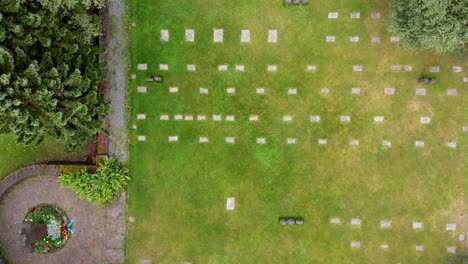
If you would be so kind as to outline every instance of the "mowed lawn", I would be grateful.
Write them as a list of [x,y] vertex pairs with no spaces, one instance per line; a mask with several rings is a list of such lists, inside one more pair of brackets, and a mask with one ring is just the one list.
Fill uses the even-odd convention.
[[[141,263],[144,259],[156,263],[334,263],[439,263],[455,255],[446,252],[448,246],[457,246],[457,253],[465,252],[464,241],[459,241],[458,235],[467,232],[466,134],[461,127],[468,125],[465,75],[468,66],[461,56],[438,56],[430,52],[410,53],[399,44],[391,43],[387,29],[391,12],[386,1],[313,1],[305,7],[284,7],[281,0],[189,1],[129,0],[131,31],[131,74],[137,74],[137,80],[129,80],[129,126],[136,125],[136,129],[130,128],[130,163],[133,179],[128,194],[129,215],[136,219],[129,226],[127,253],[128,263]],[[302,226],[281,226],[278,221],[279,216],[302,216],[306,223]],[[419,85],[418,78],[426,74],[437,79],[436,85]],[[145,77],[156,74],[164,76],[164,84],[145,83]],[[224,29],[224,43],[213,43],[214,28]],[[412,65],[412,72],[392,72],[391,65]],[[242,29],[250,29],[251,43],[239,43]],[[267,43],[269,29],[278,29],[278,43]],[[195,43],[185,42],[185,29],[195,29]],[[235,211],[226,211],[227,197],[236,197]],[[170,42],[160,43],[160,30],[170,30]],[[174,121],[174,115],[193,115],[194,121]],[[392,220],[391,229],[380,229],[380,220]],[[446,223],[458,223],[456,232],[445,231]],[[360,228],[349,225],[352,217],[363,220]],[[422,230],[412,230],[412,221],[424,222]],[[415,96],[415,88],[426,88],[426,96]],[[139,63],[148,63],[148,71],[136,71]],[[429,73],[429,66],[440,65],[440,73]],[[328,12],[339,12],[339,19],[327,19]],[[313,114],[322,118],[318,124],[308,121]],[[335,43],[325,43],[325,37],[334,35],[337,39]],[[148,86],[148,93],[137,93],[137,86]],[[395,88],[395,95],[384,95],[384,88]],[[340,116],[351,116],[351,123],[340,123]],[[351,241],[361,241],[360,249],[350,248]],[[350,19],[350,12],[360,12],[361,19]],[[420,117],[431,117],[430,124],[420,124]],[[341,219],[340,226],[329,223],[334,216]],[[186,64],[196,64],[196,72],[187,71]],[[209,137],[209,143],[200,145],[198,137]],[[371,12],[381,12],[381,19],[371,19]],[[371,36],[380,36],[381,43],[370,43]],[[169,71],[159,71],[159,64],[169,64]],[[245,72],[235,72],[235,65],[245,65]],[[267,72],[267,65],[277,65],[277,72]],[[363,72],[353,72],[353,65],[363,65]],[[452,66],[462,66],[463,73],[453,73]],[[361,88],[361,95],[351,95],[351,88]],[[287,95],[288,88],[297,88],[298,95]],[[447,96],[447,89],[457,89],[457,96]],[[235,144],[225,144],[225,137],[235,137]],[[297,145],[286,144],[287,138],[297,138]],[[349,36],[359,36],[359,43],[350,43]],[[259,115],[259,122],[249,122],[250,115]],[[222,115],[223,121],[214,122],[211,115]],[[382,123],[373,122],[374,116],[385,116]],[[179,142],[168,142],[168,136],[179,136]],[[286,114],[294,117],[292,122],[281,121]],[[316,72],[307,72],[307,65],[316,65]],[[256,144],[256,138],[266,138],[267,144]],[[426,142],[423,148],[414,147],[417,140]],[[218,65],[228,65],[227,72],[218,71]],[[209,94],[203,95],[198,92],[201,87],[209,89]],[[265,95],[255,94],[258,87],[265,88]],[[168,93],[169,87],[179,87],[178,93]],[[160,121],[160,115],[170,115],[170,121]],[[457,142],[457,148],[447,148],[447,142]],[[351,139],[359,139],[359,146],[350,146]],[[137,142],[137,136],[146,135],[146,142]],[[197,115],[206,115],[207,121],[197,121]],[[318,145],[318,139],[327,139],[328,145]],[[227,87],[235,87],[235,94],[226,93]],[[415,245],[424,245],[424,251],[416,252]],[[235,116],[235,122],[225,121],[227,115]],[[391,148],[381,145],[384,140],[392,142]],[[137,114],[146,114],[146,120],[137,120]],[[380,249],[381,244],[389,244],[389,250]],[[329,94],[321,94],[322,88],[329,88]]]
[[37,163],[56,161],[82,161],[86,155],[85,150],[78,150],[72,153],[64,153],[63,148],[63,144],[52,139],[48,139],[38,146],[30,146],[26,147],[16,144],[13,135],[0,135],[0,144],[1,148],[0,157],[0,181],[9,174],[22,167]]

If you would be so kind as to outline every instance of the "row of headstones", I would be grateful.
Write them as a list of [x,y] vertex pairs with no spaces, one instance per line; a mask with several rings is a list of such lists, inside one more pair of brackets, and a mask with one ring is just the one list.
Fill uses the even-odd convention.
[[[179,135],[168,136],[168,142],[179,142]],[[297,144],[297,138],[287,138],[286,143],[290,145]],[[267,138],[256,138],[256,143],[262,145],[267,143]],[[235,137],[226,137],[225,142],[229,144],[235,144]],[[354,146],[359,146],[359,140],[355,139],[349,140],[349,145]],[[326,139],[318,139],[318,145],[328,145],[328,140]],[[209,141],[208,137],[199,137],[199,143],[208,143]],[[382,144],[385,147],[391,147],[392,145],[391,141],[384,140]],[[415,144],[416,147],[424,147],[425,145],[424,141],[416,141]],[[456,148],[457,145],[456,142],[448,142],[447,145],[448,148]],[[142,142],[146,141],[146,136],[142,135],[138,135],[137,138],[138,141]]]
[[[415,88],[415,96],[426,96],[426,88]],[[395,94],[395,88],[384,88],[384,95],[391,95]],[[288,88],[287,93],[289,95],[297,95],[299,89],[295,88]],[[457,96],[457,89],[447,89],[447,96]],[[361,95],[361,88],[351,88],[351,94],[356,95]],[[266,93],[266,88],[256,88],[255,90],[256,94],[262,95]],[[176,87],[169,87],[168,90],[169,93],[178,93],[180,88]],[[236,94],[236,88],[230,87],[226,89],[227,94]],[[208,94],[209,92],[208,88],[200,88],[199,91],[200,94]],[[319,91],[323,94],[329,94],[331,89],[327,88],[323,88]],[[148,90],[146,88],[138,87],[138,93],[144,93]]]
[[[391,228],[392,224],[392,220],[381,220],[380,223],[380,228],[386,229]],[[353,226],[360,227],[362,224],[362,220],[358,218],[352,218],[349,223]],[[445,227],[446,232],[447,231],[456,231],[457,227],[457,223],[447,223]],[[424,224],[423,222],[412,222],[412,228],[415,229],[422,229]],[[335,225],[339,225],[342,223],[341,219],[337,217],[334,217],[330,219],[330,223]],[[458,238],[460,238],[460,240],[464,240],[466,236],[462,235]]]
[[[195,118],[193,115],[188,115],[176,114],[173,119],[176,121],[186,120],[184,121],[193,121]],[[421,124],[431,124],[431,117],[424,116],[419,118]],[[321,121],[321,117],[318,115],[314,115],[309,117],[310,122],[317,123]],[[351,123],[351,116],[340,116],[339,120],[343,123]],[[376,123],[381,123],[385,120],[384,116],[374,116],[372,120]],[[294,117],[290,115],[286,115],[282,117],[282,121],[287,122],[293,122]],[[196,115],[196,121],[203,121],[207,120],[207,115]],[[234,115],[225,115],[225,121],[229,121],[232,122],[236,120]],[[165,114],[161,115],[159,119],[162,121],[170,121],[170,116]],[[137,120],[146,120],[147,117],[146,114],[137,114]],[[212,118],[213,121],[222,121],[222,115],[213,115]],[[259,117],[254,115],[249,117],[249,121],[254,122],[259,121]]]
[[[357,249],[361,248],[361,242],[359,241],[351,241],[350,246],[353,249]],[[446,252],[451,254],[455,254],[456,252],[456,246],[450,246],[446,248]],[[383,250],[389,250],[390,248],[389,244],[383,243],[379,247]],[[415,248],[416,251],[424,251],[424,246],[422,245],[416,245]]]
[[[393,65],[389,67],[393,71],[400,71],[405,70],[403,71],[411,72],[414,68],[410,65]],[[269,72],[274,72],[278,71],[278,65],[267,65],[265,69]],[[429,72],[434,73],[440,73],[440,66],[429,66]],[[228,71],[229,65],[225,64],[217,65],[218,71]],[[159,64],[159,71],[169,71],[169,64]],[[141,71],[145,71],[149,69],[147,64],[138,64],[137,69]],[[245,65],[235,65],[234,67],[235,71],[244,72],[245,70]],[[186,67],[187,71],[196,71],[196,64],[187,64]],[[307,71],[316,71],[318,66],[314,65],[307,65],[306,68]],[[462,72],[462,66],[453,66],[452,68],[453,72],[458,73]],[[363,66],[361,65],[353,65],[353,71],[363,71]],[[131,78],[136,80],[136,75]]]

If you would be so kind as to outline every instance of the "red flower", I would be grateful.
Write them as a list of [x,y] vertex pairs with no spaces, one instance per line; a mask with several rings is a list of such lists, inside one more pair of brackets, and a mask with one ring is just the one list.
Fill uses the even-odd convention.
[[35,213],[36,212],[40,212],[40,208],[39,207],[35,207],[37,208],[34,208]]
[[46,248],[50,247],[50,245],[51,244],[47,243],[45,245]]

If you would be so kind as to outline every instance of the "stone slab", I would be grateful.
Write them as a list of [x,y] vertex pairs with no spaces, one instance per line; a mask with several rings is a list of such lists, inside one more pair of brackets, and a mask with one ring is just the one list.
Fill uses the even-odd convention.
[[250,116],[249,119],[249,121],[253,121],[254,122],[259,120],[259,117],[257,116]]
[[316,67],[317,69],[316,65],[307,65],[307,70],[310,71],[316,71]]
[[350,13],[351,20],[352,19],[359,19],[360,17],[360,13],[358,12],[352,12],[354,13]]
[[353,65],[353,71],[358,72],[362,72],[363,70],[363,66],[359,65]]
[[236,89],[232,87],[228,88],[226,90],[228,94],[234,94],[236,91]]
[[287,138],[287,144],[296,144],[297,143],[297,139],[295,138]]
[[241,38],[240,42],[245,43],[249,43],[250,41],[250,30],[242,30],[241,33]]
[[392,43],[398,43],[400,40],[400,38],[396,36],[391,36],[390,41]]
[[455,142],[448,142],[447,145],[448,149],[449,148],[455,149],[457,147],[457,143]]
[[439,73],[440,71],[440,66],[431,66],[429,69],[430,72],[433,73]]
[[387,95],[394,95],[395,93],[395,88],[384,88],[384,94]]
[[210,91],[206,88],[200,88],[199,90],[200,94],[208,94],[209,92]]
[[194,42],[195,40],[195,30],[193,29],[186,29],[185,32],[185,41],[190,42]]
[[159,68],[161,71],[165,71],[169,70],[169,68],[168,64],[159,64]]
[[145,86],[138,86],[137,88],[137,92],[140,93],[147,93],[147,87]]
[[169,93],[178,93],[179,89],[178,87],[169,87]]
[[180,139],[179,138],[176,134],[175,136],[169,136],[168,139],[169,142],[176,142]]
[[235,143],[235,138],[233,137],[226,137],[225,139],[226,143],[232,144]]
[[339,218],[335,217],[333,218],[331,218],[330,221],[331,224],[340,224],[341,222],[341,220]]
[[209,141],[208,137],[199,137],[199,143],[208,143]]
[[282,120],[285,122],[289,122],[293,120],[293,117],[289,115],[286,115],[282,117]]
[[380,19],[381,17],[381,16],[380,12],[372,12],[371,14],[371,18],[374,19]]
[[187,64],[186,67],[188,71],[196,71],[196,65],[192,64]]
[[328,19],[337,19],[339,17],[339,13],[337,12],[331,12],[329,13],[328,14]]
[[357,36],[350,36],[349,40],[350,38],[350,42],[351,42],[355,43],[359,41],[359,37]]
[[160,30],[160,41],[163,42],[168,42],[169,40],[169,30]]
[[456,231],[456,227],[457,227],[456,223],[449,223],[447,224],[446,225],[446,231]]
[[223,29],[214,29],[213,34],[213,40],[215,43],[219,43],[223,42]]
[[137,70],[144,71],[146,71],[148,67],[147,64],[138,64],[137,66]]
[[276,72],[277,70],[277,66],[275,65],[268,65],[267,67],[267,71],[272,72]]
[[326,42],[331,43],[337,42],[336,41],[336,37],[334,36],[326,36]]
[[424,88],[417,88],[415,91],[415,95],[418,96],[425,96],[426,94],[426,89]]
[[236,71],[244,71],[245,69],[244,65],[236,65],[235,68]]
[[256,141],[257,144],[266,144],[266,138],[257,138]]
[[351,121],[351,117],[349,116],[340,116],[340,121],[346,123],[347,123]]
[[234,210],[235,208],[235,199],[234,197],[231,197],[227,198],[226,206],[226,210]]
[[351,244],[351,248],[356,249],[360,248],[361,246],[361,242],[357,241],[352,241]]
[[380,43],[381,41],[380,37],[376,36],[372,36],[371,39],[371,43]]
[[418,147],[424,147],[425,146],[425,142],[424,141],[418,140],[419,141],[415,141],[415,146]]
[[422,229],[423,225],[423,223],[421,222],[413,222],[412,224],[412,228],[415,229]]
[[321,119],[320,116],[316,115],[312,115],[314,116],[310,116],[310,121],[315,123],[320,122]]
[[288,95],[297,95],[297,89],[295,88],[289,88],[288,91]]
[[268,33],[268,43],[277,43],[278,39],[278,31],[276,30],[269,30]]

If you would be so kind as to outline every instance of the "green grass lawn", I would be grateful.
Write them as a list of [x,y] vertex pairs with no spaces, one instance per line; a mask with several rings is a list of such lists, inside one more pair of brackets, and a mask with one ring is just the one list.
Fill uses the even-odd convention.
[[[133,178],[129,191],[129,215],[137,220],[130,224],[127,245],[128,263],[138,263],[146,259],[156,263],[341,263],[439,263],[452,256],[446,253],[447,246],[457,246],[458,253],[463,251],[463,243],[458,241],[458,234],[467,231],[466,166],[466,135],[461,128],[467,125],[466,92],[463,81],[468,65],[461,57],[435,55],[429,52],[410,53],[399,44],[392,44],[387,30],[390,14],[386,1],[355,0],[341,1],[313,1],[306,7],[284,7],[280,0],[190,1],[129,0],[131,20],[137,23],[131,30],[131,74],[137,74],[137,80],[130,82],[130,125],[137,124],[137,130],[130,129],[130,165]],[[438,83],[427,87],[427,96],[414,96],[422,73],[437,78]],[[301,216],[306,220],[303,226],[285,227],[278,224],[279,216]],[[173,121],[175,114],[207,116],[207,121]],[[164,84],[147,84],[144,77],[161,73],[165,78]],[[213,43],[213,28],[224,28],[224,43]],[[214,122],[211,117],[215,114],[235,116],[236,122]],[[278,44],[267,43],[268,29],[278,29]],[[413,72],[391,72],[391,65],[412,65]],[[184,42],[185,29],[196,29],[195,43]],[[240,43],[241,29],[251,30],[251,43]],[[236,211],[225,211],[227,197],[236,197]],[[159,31],[170,29],[170,42],[161,44]],[[392,219],[392,227],[386,231],[379,227],[380,220]],[[445,232],[445,223],[458,223],[456,232]],[[354,228],[349,223],[352,218],[361,218],[362,228]],[[412,221],[424,222],[423,230],[412,230]],[[136,87],[148,85],[148,94],[136,94]],[[434,65],[441,66],[441,73],[429,74],[428,68]],[[385,87],[395,87],[395,96],[383,95]],[[137,63],[148,63],[148,71],[136,71]],[[327,20],[327,12],[339,12],[339,19]],[[344,115],[351,115],[351,122],[345,125],[338,120]],[[361,241],[361,249],[350,249],[350,241]],[[384,122],[378,125],[373,122],[373,116],[385,116]],[[298,88],[298,95],[287,96],[288,87]],[[431,116],[431,124],[419,124],[422,116]],[[337,43],[325,43],[327,35],[337,36]],[[321,115],[320,123],[309,122],[310,115]],[[254,140],[261,137],[267,138],[267,145],[257,145]],[[329,224],[331,217],[340,217],[342,225]],[[451,97],[446,95],[448,88],[457,89],[458,95]],[[415,148],[415,140],[425,140],[425,148]],[[200,136],[209,136],[209,144],[197,143]],[[228,71],[222,73],[217,69],[220,64],[230,65]],[[316,72],[308,72],[305,67],[310,64],[318,65]],[[361,19],[350,19],[350,12],[361,12]],[[371,12],[381,12],[382,19],[370,19]],[[278,72],[266,72],[267,65],[277,65]],[[352,65],[363,65],[364,72],[353,72]],[[464,73],[454,73],[451,66],[463,66]],[[286,138],[297,138],[297,145],[286,145]],[[196,64],[196,72],[187,72],[186,64]],[[361,87],[361,95],[351,95],[352,87]],[[292,115],[295,119],[289,123],[282,121],[283,115]],[[381,36],[382,43],[370,43],[370,37]],[[209,88],[209,95],[199,95],[199,87]],[[458,142],[456,150],[446,147],[448,141]],[[169,64],[169,71],[159,71],[158,64]],[[245,65],[245,72],[235,72],[234,65]],[[168,87],[179,87],[178,94],[168,94]],[[170,114],[171,121],[159,121],[161,114]],[[249,122],[249,115],[259,115],[260,122]],[[225,137],[235,137],[236,144],[225,144]],[[257,86],[267,90],[263,96],[255,94]],[[169,143],[167,138],[178,134],[179,142]],[[327,138],[327,146],[317,145],[318,138]],[[360,36],[359,43],[350,43],[349,36]],[[350,139],[359,139],[360,146],[349,146]],[[382,147],[382,140],[392,141],[392,148]],[[227,87],[236,87],[235,95],[226,94]],[[146,135],[146,142],[136,142],[137,135]],[[136,120],[136,114],[146,114],[146,120]],[[416,252],[415,245],[424,245],[424,252]],[[330,94],[319,93],[324,86],[330,89]],[[390,250],[380,250],[380,244],[390,245]]]
[[86,153],[83,151],[78,151],[74,153],[64,153],[62,144],[56,141],[50,140],[52,139],[46,140],[39,146],[24,147],[15,143],[12,135],[0,135],[0,145],[2,149],[0,153],[0,181],[9,174],[22,167],[36,163],[52,161],[82,161]]

